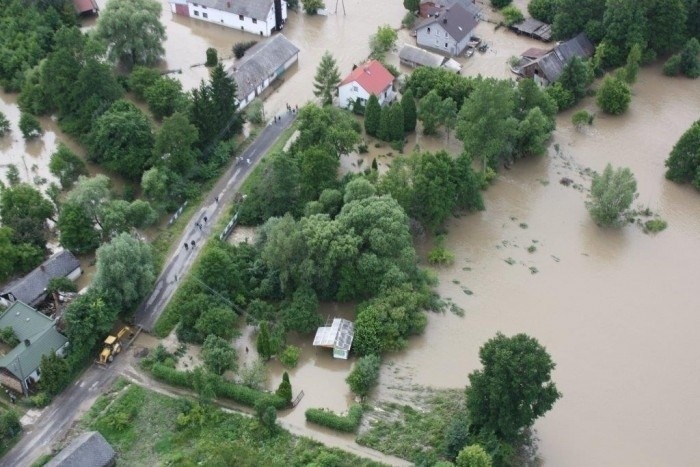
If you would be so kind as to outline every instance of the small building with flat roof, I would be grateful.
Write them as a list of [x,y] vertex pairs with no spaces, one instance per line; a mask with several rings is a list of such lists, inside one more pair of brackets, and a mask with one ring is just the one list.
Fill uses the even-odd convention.
[[333,349],[333,358],[347,359],[349,354],[354,336],[354,323],[348,320],[340,318],[334,318],[329,324],[327,321],[326,325],[318,328],[314,339],[313,346],[325,347]]

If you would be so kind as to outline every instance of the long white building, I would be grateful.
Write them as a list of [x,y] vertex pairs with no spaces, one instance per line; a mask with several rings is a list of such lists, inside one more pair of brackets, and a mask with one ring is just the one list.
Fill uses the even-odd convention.
[[176,14],[222,25],[261,36],[270,36],[273,32],[283,29],[287,16],[287,5],[285,0],[169,0],[171,5],[171,11]]

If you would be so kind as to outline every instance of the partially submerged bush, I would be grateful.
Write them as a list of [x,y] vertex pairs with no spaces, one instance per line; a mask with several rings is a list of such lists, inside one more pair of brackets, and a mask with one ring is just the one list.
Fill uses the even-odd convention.
[[358,404],[354,404],[348,411],[347,415],[343,416],[337,414],[327,409],[309,408],[305,413],[306,420],[335,430],[350,433],[355,432],[359,426],[363,412],[362,406]]
[[256,41],[248,41],[244,42],[239,42],[233,45],[232,50],[236,59],[242,58],[246,54],[244,53],[258,42]]
[[659,218],[655,219],[649,220],[644,223],[644,231],[648,233],[657,233],[662,231],[667,228],[668,224],[665,220]]

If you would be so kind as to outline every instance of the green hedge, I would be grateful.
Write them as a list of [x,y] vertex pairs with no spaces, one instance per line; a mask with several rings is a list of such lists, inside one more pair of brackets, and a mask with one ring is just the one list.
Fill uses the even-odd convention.
[[[220,377],[215,378],[214,392],[217,397],[229,399],[246,406],[253,408],[258,400],[264,397],[272,396],[271,399],[276,409],[280,410],[288,407],[287,401],[271,393],[260,391],[228,381]],[[193,389],[194,383],[192,372],[189,371],[185,372],[176,370],[159,363],[155,363],[149,370],[154,377],[159,380],[175,386]]]
[[338,415],[332,411],[325,409],[311,408],[306,410],[305,415],[307,421],[340,431],[351,433],[355,432],[359,426],[363,412],[362,406],[358,404],[354,404],[349,410],[347,415],[343,416]]

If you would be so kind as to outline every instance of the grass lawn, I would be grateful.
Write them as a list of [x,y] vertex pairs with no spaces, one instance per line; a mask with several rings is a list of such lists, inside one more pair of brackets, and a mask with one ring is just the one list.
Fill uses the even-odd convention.
[[132,384],[126,384],[123,388],[100,398],[82,420],[84,428],[99,430],[119,454],[118,463],[122,465],[167,465],[190,466],[202,465],[213,466],[292,466],[303,465],[334,466],[373,466],[378,464],[334,448],[330,448],[309,439],[297,437],[278,427],[273,434],[269,432],[255,419],[238,414],[230,413],[183,398],[177,399],[161,395]]
[[443,458],[445,447],[446,434],[454,415],[460,411],[464,402],[464,389],[439,390],[417,389],[415,393],[407,399],[412,405],[403,405],[395,403],[381,403],[378,410],[364,413],[369,422],[369,429],[363,430],[357,439],[358,443],[388,454],[400,457],[420,465],[432,465]]

